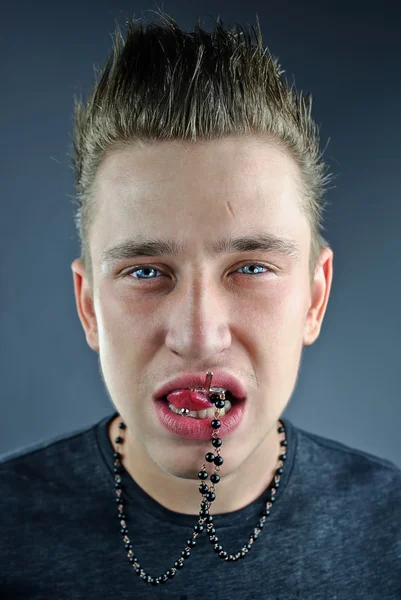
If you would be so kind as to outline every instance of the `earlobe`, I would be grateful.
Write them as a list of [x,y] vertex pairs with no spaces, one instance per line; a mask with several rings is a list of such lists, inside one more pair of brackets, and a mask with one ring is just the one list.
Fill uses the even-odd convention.
[[317,267],[311,291],[311,304],[306,318],[303,342],[305,346],[313,344],[319,336],[327,306],[331,288],[333,272],[333,252],[329,247],[322,250],[318,268]]
[[93,295],[88,279],[84,265],[80,259],[75,259],[71,265],[73,273],[74,291],[78,315],[84,330],[87,342],[91,349],[98,352],[99,348],[98,339],[98,332],[96,316],[94,308]]

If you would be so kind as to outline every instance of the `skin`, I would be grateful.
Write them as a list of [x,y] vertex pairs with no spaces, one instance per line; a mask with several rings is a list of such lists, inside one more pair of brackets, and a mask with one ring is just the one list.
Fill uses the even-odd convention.
[[[296,164],[278,146],[263,138],[237,137],[199,143],[158,142],[149,147],[124,148],[108,154],[97,171],[95,191],[97,211],[89,236],[93,270],[93,290],[82,262],[74,259],[72,266],[76,305],[89,347],[98,353],[102,376],[111,399],[126,425],[122,463],[129,474],[151,497],[170,510],[197,516],[201,499],[197,476],[206,452],[212,451],[211,441],[187,440],[170,434],[160,424],[153,406],[152,393],[168,380],[184,373],[223,369],[238,377],[247,391],[246,413],[238,430],[223,438],[221,453],[224,459],[211,512],[217,514],[239,510],[260,496],[272,480],[278,464],[282,435],[277,433],[277,421],[283,413],[295,388],[303,349],[318,338],[328,301],[332,280],[333,250],[323,249],[311,287],[309,270],[310,228],[299,207]],[[257,231],[288,237],[299,245],[298,259],[264,251],[226,253],[211,259],[204,248],[223,237],[244,235]],[[102,252],[123,240],[140,235],[146,238],[173,238],[187,246],[186,252],[177,256],[160,256],[122,259],[106,268],[101,262]],[[157,271],[131,273],[126,270],[138,266],[151,266]],[[117,419],[109,427],[110,442],[119,434]]]

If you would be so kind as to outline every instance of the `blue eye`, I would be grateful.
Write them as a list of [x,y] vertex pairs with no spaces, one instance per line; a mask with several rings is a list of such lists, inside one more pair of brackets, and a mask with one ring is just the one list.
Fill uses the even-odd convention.
[[[132,279],[147,281],[146,280],[154,280],[157,277],[152,277],[152,274],[159,273],[163,275],[162,271],[161,271],[150,265],[145,265],[141,267],[135,267],[129,270],[125,276],[138,275]],[[234,272],[238,272],[242,269],[252,269],[252,271],[248,273],[243,273],[246,275],[258,275],[263,274],[266,272],[273,272],[273,270],[266,266],[255,263],[248,263],[250,264],[244,265]],[[262,269],[265,271],[257,271],[255,269]]]
[[139,268],[135,268],[131,270],[127,273],[129,275],[135,273],[135,274],[142,273],[140,272],[145,273],[145,277],[140,277],[134,279],[141,279],[145,280],[152,279],[154,278],[152,277],[147,276],[149,272],[156,272],[159,270],[158,269],[148,266],[147,266]]
[[[253,268],[255,267],[261,269],[266,269],[270,270],[268,268],[261,265],[255,264],[249,264],[241,267],[237,270],[249,268],[251,267]],[[244,274],[249,274],[251,275],[256,274],[260,274],[260,270],[258,273],[254,273],[256,272],[254,271],[250,273],[246,273]]]

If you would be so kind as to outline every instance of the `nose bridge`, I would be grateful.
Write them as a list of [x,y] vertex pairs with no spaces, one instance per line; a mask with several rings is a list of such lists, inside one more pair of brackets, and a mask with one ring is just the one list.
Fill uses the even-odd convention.
[[172,350],[189,357],[202,357],[211,356],[223,350],[230,342],[227,308],[225,304],[223,295],[217,283],[213,281],[211,276],[204,271],[197,270],[180,283],[181,287],[175,291],[172,309],[171,308],[166,344]]

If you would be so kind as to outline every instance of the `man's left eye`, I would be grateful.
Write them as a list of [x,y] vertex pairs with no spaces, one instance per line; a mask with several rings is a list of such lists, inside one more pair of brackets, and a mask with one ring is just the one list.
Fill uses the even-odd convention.
[[[253,267],[251,268],[257,267],[255,268],[261,269],[272,270],[267,267],[262,265],[255,264],[251,264],[249,265],[245,265],[239,268],[238,270]],[[260,271],[257,273],[253,272],[249,273],[244,273],[247,274],[259,274],[260,272]]]

